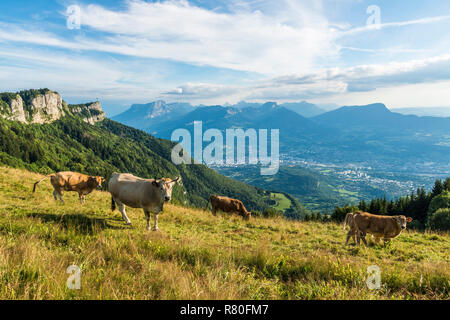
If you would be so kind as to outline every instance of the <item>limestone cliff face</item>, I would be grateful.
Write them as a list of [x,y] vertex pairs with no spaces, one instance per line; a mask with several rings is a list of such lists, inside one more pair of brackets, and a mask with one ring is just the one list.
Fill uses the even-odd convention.
[[39,124],[50,123],[68,115],[80,116],[86,122],[92,125],[99,121],[102,121],[106,117],[99,102],[95,102],[81,105],[76,105],[72,106],[67,104],[58,93],[46,89],[40,90],[29,90],[20,92],[16,94],[6,93],[0,93],[0,116],[8,120],[17,121],[30,124]]
[[106,116],[102,109],[100,102],[95,102],[82,105],[70,106],[69,106],[72,112],[73,113],[80,114],[83,118],[84,121],[92,125],[93,125],[97,122],[104,120]]
[[31,115],[30,119],[31,123],[36,123],[41,124],[45,123],[52,122],[59,119],[65,115],[63,108],[63,102],[62,98],[59,94],[49,91],[43,95],[39,95],[31,100]]
[[10,115],[6,115],[5,117],[9,120],[14,120],[22,122],[26,122],[26,119],[23,105],[24,105],[23,101],[20,95],[17,95],[16,98],[10,101],[11,113]]

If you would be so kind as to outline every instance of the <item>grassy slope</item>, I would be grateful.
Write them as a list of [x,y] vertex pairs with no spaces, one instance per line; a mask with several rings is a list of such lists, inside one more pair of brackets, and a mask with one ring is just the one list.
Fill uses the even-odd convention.
[[[79,206],[76,194],[66,194],[66,205],[55,204],[51,195],[50,182],[43,182],[35,194],[30,193],[33,182],[42,176],[27,171],[0,167],[0,299],[268,299],[370,299],[401,298],[448,299],[450,286],[450,235],[444,234],[405,232],[387,248],[376,245],[364,247],[343,246],[345,235],[341,225],[295,222],[279,219],[253,219],[245,223],[239,217],[219,215],[215,218],[208,212],[169,205],[159,219],[161,232],[146,232],[144,214],[139,210],[128,210],[134,229],[124,226],[119,213],[109,211],[110,199],[107,193],[96,192],[88,196],[86,206]],[[366,267],[377,264],[382,270],[382,290],[370,292],[365,285]],[[81,291],[73,291],[66,289],[66,268],[74,263],[83,269]]]

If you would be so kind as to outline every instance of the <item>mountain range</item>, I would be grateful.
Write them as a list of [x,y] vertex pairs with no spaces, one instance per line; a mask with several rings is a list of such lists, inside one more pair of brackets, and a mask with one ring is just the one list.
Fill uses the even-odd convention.
[[393,112],[396,112],[401,114],[410,115],[424,116],[443,117],[450,117],[450,107],[430,107],[422,108],[416,107],[414,108],[400,108],[392,109]]
[[346,106],[307,118],[291,110],[306,103],[294,104],[279,104],[271,102],[259,105],[249,104],[234,106],[213,106],[193,107],[191,111],[189,106],[178,108],[176,112],[168,103],[165,111],[145,122],[143,113],[155,115],[154,102],[149,113],[146,108],[140,107],[141,112],[137,118],[131,117],[136,111],[134,107],[113,119],[132,125],[132,121],[140,121],[136,127],[162,138],[169,139],[174,129],[183,128],[193,131],[193,121],[202,121],[204,130],[211,128],[222,130],[230,128],[280,129],[280,151],[288,158],[305,158],[321,162],[344,163],[348,162],[382,166],[395,164],[410,169],[416,163],[435,162],[448,165],[450,158],[450,118],[430,117],[421,117],[413,115],[404,115],[390,111],[384,104],[379,103],[362,106]]
[[[189,113],[199,109],[205,110],[208,106],[201,105],[195,106],[188,103],[167,103],[161,100],[157,100],[146,104],[134,104],[124,112],[111,118],[113,120],[144,130],[152,131],[154,126],[164,122],[180,118]],[[313,104],[304,101],[300,102],[284,103],[278,106],[292,111],[303,117],[312,117],[323,113],[326,111]],[[266,111],[268,105],[278,105],[274,102],[256,103],[241,101],[234,105],[226,105],[225,107],[231,110],[235,110],[241,112],[245,111],[252,112],[261,108]]]

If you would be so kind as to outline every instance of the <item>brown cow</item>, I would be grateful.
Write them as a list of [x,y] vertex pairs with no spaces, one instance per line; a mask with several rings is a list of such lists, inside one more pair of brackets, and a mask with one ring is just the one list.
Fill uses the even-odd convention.
[[98,176],[89,176],[84,174],[73,172],[59,172],[47,176],[40,180],[35,183],[33,188],[33,192],[35,192],[37,185],[44,180],[50,178],[54,189],[53,196],[54,194],[55,201],[57,201],[59,196],[60,201],[64,204],[63,195],[63,191],[73,191],[78,192],[80,201],[83,205],[85,202],[85,196],[91,193],[95,188],[101,189],[103,181],[105,183],[105,178]]
[[[210,195],[210,199],[212,210],[214,216],[218,210],[229,213],[233,212],[237,213],[247,220],[251,217],[251,212],[247,211],[242,201],[228,197],[222,196]],[[208,203],[206,207],[207,209]]]
[[390,216],[384,216],[376,215],[365,212],[355,212],[353,215],[353,222],[357,230],[357,234],[358,244],[360,244],[360,238],[367,245],[365,237],[367,233],[372,234],[375,238],[377,244],[382,237],[385,245],[400,234],[404,230],[406,229],[407,223],[412,221],[412,217],[405,217],[404,215]]

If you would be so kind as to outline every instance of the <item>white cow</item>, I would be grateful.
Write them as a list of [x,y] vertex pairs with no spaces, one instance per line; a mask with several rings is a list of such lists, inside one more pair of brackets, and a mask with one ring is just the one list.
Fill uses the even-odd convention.
[[154,213],[154,231],[158,230],[158,216],[163,210],[164,203],[169,202],[171,199],[173,186],[182,179],[180,177],[174,180],[167,178],[163,178],[159,180],[141,178],[128,174],[113,173],[109,181],[108,189],[112,196],[112,210],[114,211],[117,203],[119,210],[122,214],[123,218],[127,224],[132,225],[126,214],[125,206],[136,208],[143,208],[147,222],[147,229],[151,231],[150,223],[151,213]]

